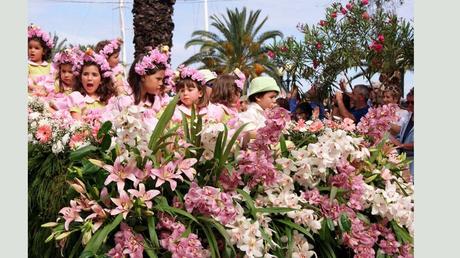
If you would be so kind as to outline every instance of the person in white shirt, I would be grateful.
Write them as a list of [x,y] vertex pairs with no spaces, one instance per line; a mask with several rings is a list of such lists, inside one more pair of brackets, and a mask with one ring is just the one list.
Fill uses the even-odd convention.
[[239,114],[239,120],[241,124],[248,123],[243,131],[249,132],[249,138],[255,138],[255,134],[258,129],[264,127],[266,118],[264,112],[264,110],[271,108],[276,104],[276,98],[280,91],[279,87],[274,79],[270,77],[255,77],[251,82],[249,87],[249,91],[248,95],[249,103],[248,107],[246,111]]

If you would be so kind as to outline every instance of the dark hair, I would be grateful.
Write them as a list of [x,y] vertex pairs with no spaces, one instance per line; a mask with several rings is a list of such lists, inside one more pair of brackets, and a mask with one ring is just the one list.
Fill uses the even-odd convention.
[[43,56],[43,60],[41,61],[49,61],[51,57],[51,48],[48,47],[44,40],[40,37],[35,36],[33,37],[28,39],[28,43],[33,40],[39,42],[40,46],[42,47],[44,52]]
[[345,107],[347,110],[351,110],[351,99],[349,95],[348,94],[344,94],[342,95],[343,97],[343,103]]
[[[204,86],[189,78],[184,78],[186,79],[180,79],[176,84],[176,91],[178,95],[180,91],[183,88],[188,87],[186,88],[191,88],[195,87],[196,88],[202,93],[202,97],[195,103],[198,108],[202,108],[208,105],[208,100],[206,92],[206,86]],[[179,104],[183,104],[179,99]]]
[[[55,79],[58,80],[59,92],[62,93],[64,92],[64,88],[63,83],[61,77],[61,66],[64,65],[71,65],[72,67],[72,64],[67,62],[68,63],[63,63],[59,64],[59,68],[57,73]],[[69,86],[73,89],[75,88],[75,80],[74,80],[72,85]]]
[[[112,42],[108,40],[101,40],[103,41],[99,41],[96,45],[95,48],[95,52],[99,54],[99,53],[104,47],[110,43]],[[112,55],[120,52],[121,48],[119,46],[118,48],[113,50],[113,51],[108,57],[112,56]]]
[[309,103],[307,102],[302,102],[297,105],[296,110],[300,109],[302,113],[306,114],[307,115],[307,119],[308,119],[312,116],[313,112],[313,110]]
[[235,80],[238,79],[236,76],[228,74],[224,74],[218,76],[213,84],[212,91],[210,99],[210,102],[214,103],[218,103],[222,104],[229,107],[231,103],[238,99],[238,95],[242,91],[236,86]]
[[257,97],[258,98],[262,98],[265,94],[270,92],[274,92],[278,94],[278,92],[274,91],[263,91],[265,92],[260,92],[252,95],[248,97],[249,102],[256,102]]
[[279,104],[277,105],[289,111],[290,110],[289,105],[289,101],[285,98],[280,98],[276,99],[276,103]]
[[[133,62],[130,68],[127,79],[130,86],[132,90],[132,94],[134,94],[134,102],[136,105],[140,103],[141,99],[141,90],[142,84],[141,80],[143,76],[139,75],[135,70],[135,65],[145,56],[144,54],[140,54]],[[167,68],[162,64],[155,64],[156,67],[152,69],[148,69],[146,72],[146,75],[151,75],[161,70],[165,70]],[[147,93],[146,98],[152,103],[154,103],[155,99],[155,95],[154,95]],[[163,84],[161,88],[161,91],[163,91],[165,87],[165,83],[163,81]],[[166,81],[166,76],[165,79]]]
[[73,86],[75,91],[79,91],[82,95],[86,95],[85,89],[84,88],[82,84],[81,78],[84,68],[88,66],[95,65],[98,69],[101,78],[101,82],[96,92],[100,98],[100,101],[106,104],[109,99],[114,95],[115,95],[115,91],[112,79],[111,77],[104,77],[98,64],[94,62],[90,61],[85,61],[82,66],[79,75],[76,79],[77,79],[77,83]]

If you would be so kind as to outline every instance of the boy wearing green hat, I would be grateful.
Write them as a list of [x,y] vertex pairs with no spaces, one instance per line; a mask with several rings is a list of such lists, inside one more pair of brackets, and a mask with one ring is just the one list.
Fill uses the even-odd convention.
[[244,130],[247,131],[254,131],[265,126],[265,119],[264,110],[271,108],[275,105],[277,95],[279,94],[280,90],[276,82],[273,78],[264,76],[254,78],[250,83],[248,96],[249,102],[248,108],[246,111],[239,114],[239,119],[241,123],[248,123]]

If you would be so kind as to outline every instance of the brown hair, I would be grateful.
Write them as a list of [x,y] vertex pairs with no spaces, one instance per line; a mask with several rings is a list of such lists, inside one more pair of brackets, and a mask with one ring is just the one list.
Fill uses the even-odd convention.
[[[180,79],[176,84],[176,91],[178,95],[181,89],[186,87],[189,89],[194,87],[196,88],[202,93],[202,97],[200,97],[196,104],[197,107],[200,108],[207,106],[208,102],[208,100],[206,92],[206,86],[204,86],[189,78],[184,78],[186,79]],[[179,104],[183,104],[179,99]]]
[[[59,92],[62,93],[64,92],[64,88],[62,79],[61,78],[61,66],[64,65],[72,65],[71,63],[65,62],[67,63],[63,63],[59,64],[59,68],[57,73],[55,77],[55,80],[58,80]],[[73,89],[75,88],[76,80],[73,80],[73,84],[69,86]]]
[[49,61],[51,57],[51,49],[45,42],[41,37],[37,37],[35,36],[33,37],[28,39],[28,43],[33,40],[39,42],[40,46],[42,47],[44,52],[43,56],[42,61]]
[[210,102],[214,103],[218,103],[222,104],[226,106],[230,106],[230,104],[239,99],[238,95],[242,92],[236,85],[235,80],[238,79],[235,75],[224,74],[218,76],[215,81],[212,88],[212,93],[210,98]]
[[[108,40],[101,40],[103,41],[100,41],[96,44],[95,48],[95,52],[99,54],[99,53],[104,47],[110,43],[112,42]],[[121,48],[122,47],[118,47],[118,48],[113,50],[113,51],[107,58],[115,54],[120,52]]]
[[107,104],[107,102],[111,97],[115,95],[115,91],[112,79],[111,77],[103,77],[102,74],[100,67],[97,63],[90,61],[85,61],[82,66],[78,77],[76,78],[77,82],[74,86],[74,91],[79,91],[82,95],[86,95],[86,92],[82,84],[81,78],[83,71],[84,67],[88,67],[89,66],[94,65],[99,68],[98,69],[101,78],[101,82],[96,92],[100,98],[100,101],[104,103],[105,104]]
[[[130,86],[132,90],[132,94],[134,94],[134,102],[136,105],[140,103],[141,99],[142,76],[138,74],[135,70],[135,67],[138,62],[145,56],[144,54],[140,54],[137,58],[135,58],[130,68],[127,79]],[[167,68],[162,64],[156,64],[155,62],[155,68],[149,69],[147,70],[145,75],[151,75],[161,70],[165,70]],[[147,93],[146,98],[152,103],[154,103],[155,99],[155,95]],[[163,92],[165,88],[165,82],[168,78],[166,76],[160,90]]]

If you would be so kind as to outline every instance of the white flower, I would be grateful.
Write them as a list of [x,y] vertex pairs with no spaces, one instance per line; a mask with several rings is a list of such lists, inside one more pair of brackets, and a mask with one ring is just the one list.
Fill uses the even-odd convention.
[[57,141],[56,143],[52,145],[52,152],[56,154],[57,154],[63,151],[64,147],[64,146],[61,141]]

